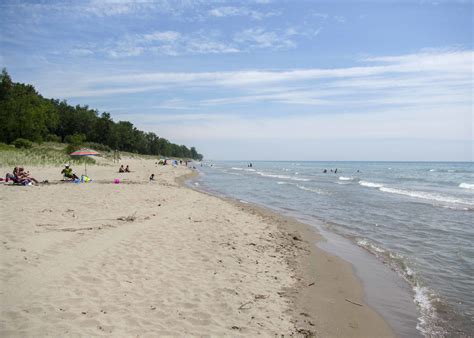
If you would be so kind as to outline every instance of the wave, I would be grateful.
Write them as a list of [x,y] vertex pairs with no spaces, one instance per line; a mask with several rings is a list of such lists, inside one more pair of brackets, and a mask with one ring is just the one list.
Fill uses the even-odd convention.
[[351,181],[355,178],[351,177],[347,177],[341,176],[340,175],[339,180],[346,181]]
[[421,282],[415,272],[408,266],[407,261],[403,256],[386,250],[373,243],[367,239],[360,239],[356,241],[357,245],[365,249],[391,268],[410,284],[414,293],[413,299],[419,310],[420,316],[416,328],[425,335],[443,335],[444,331],[437,323],[438,317],[435,304],[437,297],[429,288],[422,286]]
[[366,181],[361,180],[360,182],[359,180],[359,184],[362,186],[374,188],[379,188],[383,187],[383,185],[378,183],[374,183]]
[[470,183],[463,183],[459,184],[460,189],[461,188],[468,189],[474,189],[474,184]]
[[396,194],[423,199],[436,201],[441,202],[456,204],[474,205],[472,201],[461,199],[454,197],[425,192],[417,191],[412,191],[393,188],[384,187],[380,187],[379,190],[383,192]]
[[297,181],[306,181],[304,182],[310,181],[310,179],[295,177],[284,175],[268,174],[270,173],[261,172],[257,171],[256,173],[263,177],[277,178],[281,179],[285,179]]
[[250,169],[244,169],[245,171],[254,172],[257,170],[253,169],[249,168]]
[[380,253],[384,253],[387,251],[383,249],[370,242],[366,239],[362,239],[357,241],[357,244],[362,247],[369,251],[369,252],[373,252],[374,251]]
[[324,194],[324,192],[322,190],[314,188],[310,188],[305,186],[299,185],[298,184],[296,185],[299,189],[303,190],[316,193],[319,194]]
[[234,170],[238,170],[241,171],[245,169],[237,167],[233,167],[230,169]]
[[244,174],[232,172],[226,170],[222,170],[222,172],[227,174],[230,175],[238,176],[242,176]]

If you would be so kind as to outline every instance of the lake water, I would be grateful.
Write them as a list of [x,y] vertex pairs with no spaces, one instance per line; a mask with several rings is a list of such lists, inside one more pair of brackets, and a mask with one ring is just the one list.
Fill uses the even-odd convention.
[[474,226],[474,167],[472,163],[354,162],[253,162],[250,168],[248,162],[226,162],[208,162],[198,168],[202,174],[193,182],[199,188],[268,207],[304,220],[308,223],[317,222],[324,225],[324,230],[344,236],[352,243],[366,250],[394,271],[412,287],[413,300],[418,309],[417,331],[427,335],[474,335]]

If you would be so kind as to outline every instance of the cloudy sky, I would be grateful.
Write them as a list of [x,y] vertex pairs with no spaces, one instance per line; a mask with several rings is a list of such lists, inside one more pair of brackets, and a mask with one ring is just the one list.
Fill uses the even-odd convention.
[[110,112],[114,120],[129,120],[142,130],[151,131],[174,142],[197,147],[207,159],[294,160],[473,160],[473,1],[382,0],[286,1],[269,0],[239,1],[161,0],[25,1],[3,0],[0,4],[0,66],[6,68],[15,81],[33,84],[40,93],[47,97],[65,99],[71,104],[86,104],[101,111]]

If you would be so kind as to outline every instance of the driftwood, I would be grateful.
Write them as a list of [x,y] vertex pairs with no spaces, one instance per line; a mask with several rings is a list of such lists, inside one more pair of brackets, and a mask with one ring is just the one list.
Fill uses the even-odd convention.
[[252,301],[248,301],[250,302],[247,302],[241,305],[238,309],[240,310],[244,309],[248,309],[249,308],[244,308],[244,306],[252,303]]
[[352,301],[346,298],[345,301],[346,299],[346,301],[358,306],[363,306],[363,305]]

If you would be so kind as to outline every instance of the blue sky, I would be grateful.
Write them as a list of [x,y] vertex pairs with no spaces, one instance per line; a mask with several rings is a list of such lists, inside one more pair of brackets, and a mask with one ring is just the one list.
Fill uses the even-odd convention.
[[41,94],[109,112],[115,120],[129,120],[142,130],[151,131],[174,142],[197,147],[208,159],[291,160],[473,160],[473,1],[348,1],[270,1],[130,1],[115,0],[67,1],[19,1],[5,0],[0,3],[0,67],[6,67],[15,81],[33,84]]

